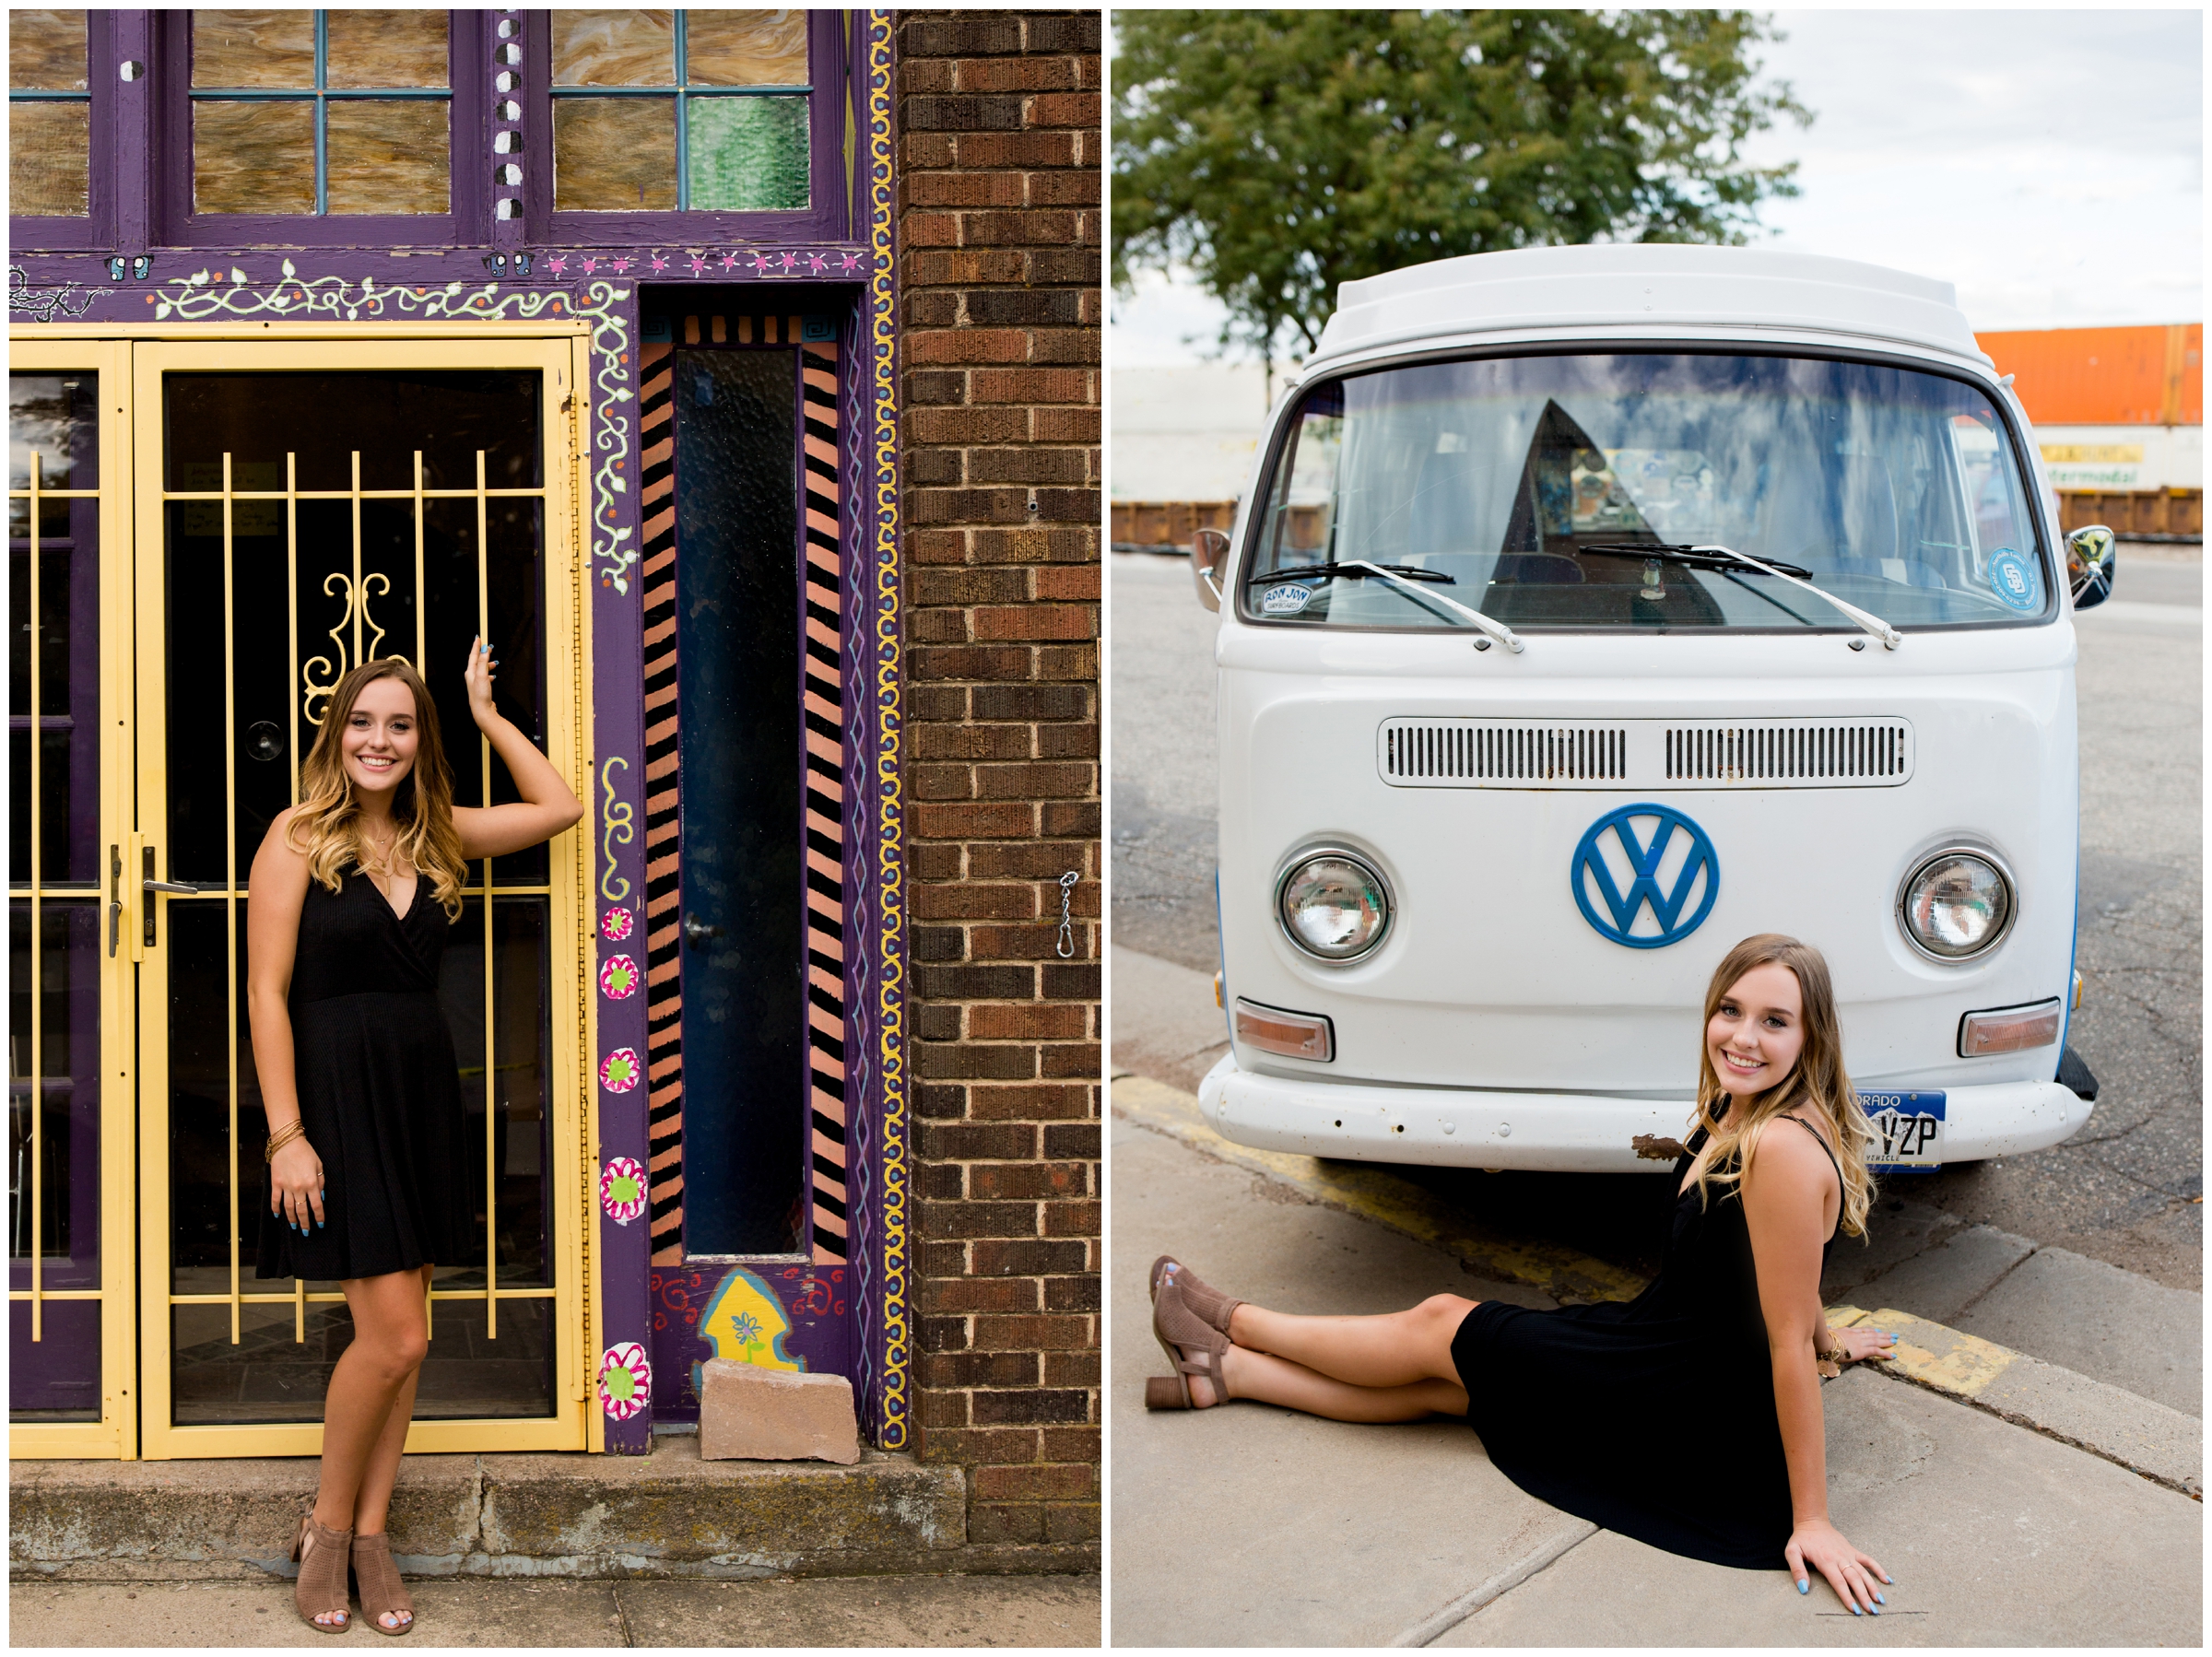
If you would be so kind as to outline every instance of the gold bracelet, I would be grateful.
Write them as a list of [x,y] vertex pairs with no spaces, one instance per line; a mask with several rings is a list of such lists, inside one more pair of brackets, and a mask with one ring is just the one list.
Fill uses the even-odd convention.
[[265,1146],[265,1164],[273,1162],[274,1155],[285,1146],[304,1135],[304,1124],[300,1119],[296,1118],[269,1136]]

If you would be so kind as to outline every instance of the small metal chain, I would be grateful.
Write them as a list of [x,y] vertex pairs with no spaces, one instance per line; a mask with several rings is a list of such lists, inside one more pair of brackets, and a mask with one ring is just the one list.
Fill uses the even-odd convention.
[[1071,958],[1074,953],[1074,933],[1070,907],[1072,891],[1080,879],[1079,871],[1069,871],[1062,876],[1059,880],[1062,895],[1062,910],[1057,940],[1057,955],[1063,958]]

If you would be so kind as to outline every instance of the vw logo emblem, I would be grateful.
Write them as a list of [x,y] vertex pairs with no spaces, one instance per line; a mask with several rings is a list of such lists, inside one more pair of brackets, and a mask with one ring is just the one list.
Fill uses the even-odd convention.
[[1710,840],[1694,822],[1668,806],[1636,803],[1602,816],[1583,836],[1574,852],[1571,876],[1578,907],[1593,928],[1611,941],[1634,948],[1656,948],[1677,943],[1695,931],[1707,917],[1718,894],[1718,860]]

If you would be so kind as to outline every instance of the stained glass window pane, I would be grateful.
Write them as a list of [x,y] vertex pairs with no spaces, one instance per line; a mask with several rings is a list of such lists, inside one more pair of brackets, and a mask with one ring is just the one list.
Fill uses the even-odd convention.
[[19,216],[88,217],[89,101],[11,102],[9,104],[9,213]]
[[688,81],[693,85],[796,86],[808,84],[806,11],[795,9],[762,10],[692,10],[686,13]]
[[8,18],[9,84],[13,89],[86,90],[87,51],[86,13],[82,10],[9,10]]
[[809,205],[807,98],[796,96],[693,98],[689,102],[689,205],[693,209],[716,210],[804,208]]
[[663,10],[555,9],[551,15],[553,83],[558,86],[671,86],[675,84],[674,11]]
[[675,170],[675,109],[673,100],[653,99],[562,99],[555,100],[555,206],[559,210],[674,210],[677,206]]
[[201,100],[193,101],[194,212],[203,213],[312,214],[314,206],[313,102]]
[[334,88],[444,88],[450,84],[447,11],[397,9],[382,11],[327,11],[326,85]]
[[333,100],[329,101],[326,119],[327,211],[331,214],[438,215],[449,212],[449,152],[450,104],[445,100]]
[[314,82],[314,25],[311,9],[280,10],[195,10],[193,14],[193,86],[201,88],[312,88]]

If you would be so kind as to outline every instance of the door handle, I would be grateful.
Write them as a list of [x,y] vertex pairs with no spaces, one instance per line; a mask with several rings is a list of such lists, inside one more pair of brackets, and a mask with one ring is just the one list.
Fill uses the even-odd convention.
[[108,956],[112,960],[119,951],[120,922],[124,907],[120,899],[120,886],[122,875],[122,860],[119,846],[111,844],[111,902],[109,907]]
[[724,936],[724,930],[720,924],[709,925],[701,923],[695,915],[686,915],[682,927],[690,946],[698,947],[704,940]]
[[[202,887],[182,882],[159,880],[155,876],[158,866],[156,847],[148,845],[141,847],[142,871],[142,888],[147,894],[198,895]],[[143,905],[143,947],[149,948],[156,946],[159,904],[149,901]]]

